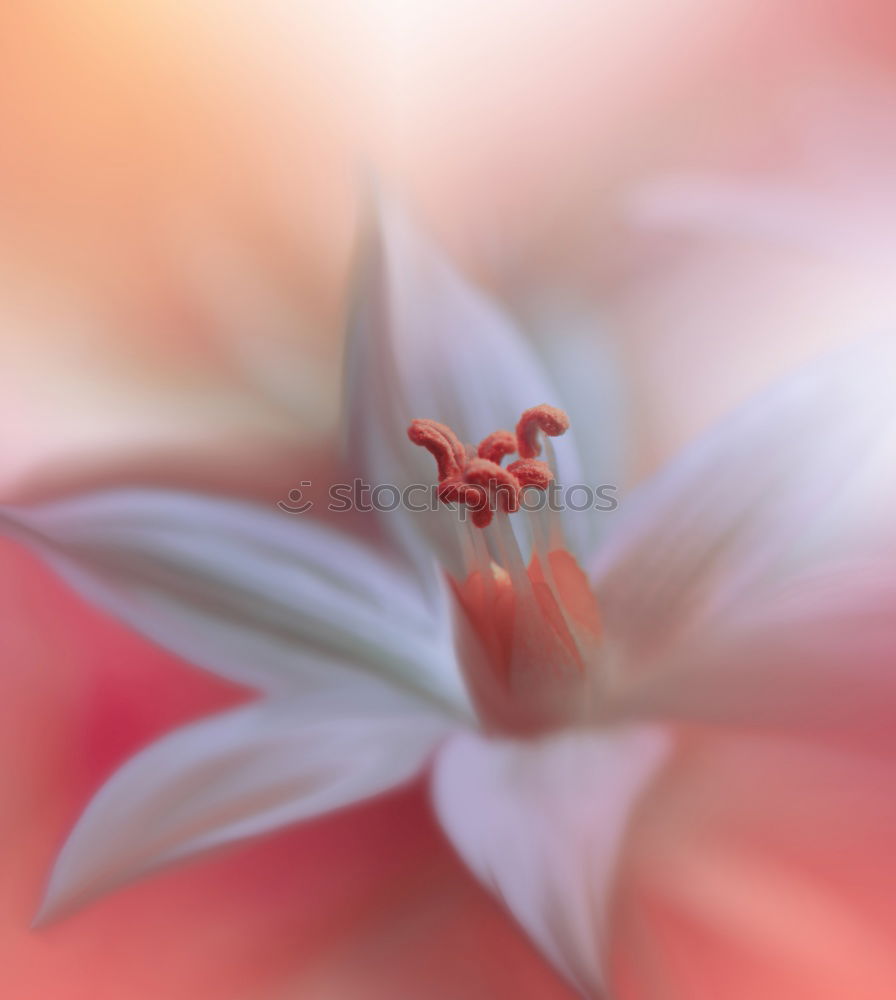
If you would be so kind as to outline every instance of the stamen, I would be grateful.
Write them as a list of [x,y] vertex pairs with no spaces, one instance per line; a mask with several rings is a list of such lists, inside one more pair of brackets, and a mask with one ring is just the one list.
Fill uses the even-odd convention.
[[477,452],[478,457],[499,464],[505,456],[512,454],[517,451],[517,441],[514,434],[506,430],[498,430],[489,435],[478,445]]
[[488,491],[481,485],[468,483],[459,478],[452,478],[439,485],[437,495],[440,501],[448,503],[461,503],[470,509],[474,526],[483,527],[490,523],[492,515]]
[[[581,720],[590,720],[602,635],[600,612],[586,576],[565,546],[558,509],[550,503],[525,504],[532,545],[522,546],[508,515],[523,508],[524,490],[540,489],[543,501],[557,473],[551,438],[565,432],[570,423],[564,412],[544,404],[524,411],[513,433],[502,429],[485,437],[477,447],[461,443],[450,428],[431,420],[415,420],[407,430],[410,440],[431,452],[438,466],[437,496],[440,502],[461,505],[464,514],[457,526],[465,574],[458,578],[453,569],[448,575],[462,613],[457,620],[458,653],[473,702],[486,725],[500,732],[536,734]],[[501,463],[516,451],[518,458]]]
[[[436,460],[438,473],[438,498],[441,502],[462,504],[471,510],[473,525],[483,528],[489,525],[495,512],[514,513],[520,509],[521,491],[528,486],[545,491],[553,478],[553,472],[548,463],[533,458],[540,450],[539,431],[552,437],[564,433],[570,421],[564,412],[545,403],[525,411],[517,425],[515,435],[505,430],[496,431],[484,438],[476,449],[461,442],[449,427],[431,419],[414,419],[408,429],[408,437],[415,444],[427,449]],[[499,463],[517,449],[521,458],[505,468]]]
[[[548,504],[544,510],[545,519],[548,525],[549,538],[552,549],[564,546],[564,535],[560,513],[553,505]],[[557,478],[557,465],[555,449],[550,438],[546,438],[543,442],[545,463],[551,471],[553,477]]]
[[508,466],[507,471],[517,478],[521,487],[532,486],[542,490],[546,489],[554,477],[549,467],[545,462],[535,459],[519,459]]
[[562,435],[569,427],[569,418],[564,411],[546,404],[541,404],[525,411],[516,426],[517,450],[522,459],[535,458],[541,450],[538,434],[539,430],[550,437]]
[[509,520],[506,514],[499,513],[489,530],[490,535],[497,553],[501,566],[507,573],[517,595],[529,592],[530,581],[526,572],[524,560]]
[[520,483],[511,472],[494,462],[478,458],[468,463],[464,476],[465,482],[484,488],[492,502],[500,501],[500,509],[510,513],[519,510],[519,499]]
[[489,507],[486,499],[483,506],[479,508],[472,507],[472,521],[475,527],[480,528],[485,528],[492,522],[493,512]]
[[459,475],[466,461],[466,454],[463,446],[452,430],[445,425],[429,419],[414,419],[408,429],[408,437],[414,443],[427,449],[437,462],[439,482],[451,477]]

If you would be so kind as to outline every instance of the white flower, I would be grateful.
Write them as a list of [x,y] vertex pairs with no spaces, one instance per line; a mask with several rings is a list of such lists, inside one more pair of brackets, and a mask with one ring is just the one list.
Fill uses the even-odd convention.
[[[215,498],[152,490],[117,489],[1,513],[6,529],[38,550],[80,592],[151,638],[197,664],[263,692],[253,703],[175,731],[126,762],[89,804],[57,860],[42,915],[56,915],[160,866],[362,800],[429,770],[434,806],[442,827],[470,868],[500,897],[542,950],[585,995],[596,996],[608,986],[609,908],[620,855],[637,804],[668,759],[681,726],[751,727],[855,749],[885,746],[896,706],[896,574],[892,548],[896,460],[896,351],[890,340],[869,340],[784,380],[704,437],[625,501],[619,514],[499,512],[482,532],[448,507],[428,514],[381,513],[382,545],[364,544],[311,519]],[[467,285],[397,214],[388,214],[371,235],[352,320],[346,398],[351,469],[373,484],[434,482],[433,459],[407,441],[412,418],[435,419],[474,442],[544,401],[565,408],[572,428],[556,441],[555,469],[560,483],[612,484],[619,423],[601,414],[590,344],[553,342],[539,358],[496,307]],[[524,568],[530,532],[534,562]]]

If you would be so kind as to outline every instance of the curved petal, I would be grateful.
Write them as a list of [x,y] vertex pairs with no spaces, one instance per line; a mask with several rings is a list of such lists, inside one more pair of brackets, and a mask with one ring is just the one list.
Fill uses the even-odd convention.
[[790,1000],[794,998],[886,1000],[896,994],[896,966],[891,929],[896,923],[896,875],[892,847],[896,829],[896,799],[892,794],[892,756],[849,753],[813,742],[753,737],[704,730],[688,739],[643,802],[622,858],[612,912],[612,995],[620,1000],[699,1000],[717,996],[732,1000]]
[[[431,418],[449,424],[464,441],[476,443],[496,428],[513,428],[523,410],[544,401],[563,407],[563,400],[527,343],[495,303],[464,280],[394,206],[380,203],[363,255],[350,325],[346,370],[345,422],[350,461],[357,473],[371,483],[391,483],[402,489],[412,484],[431,485],[436,481],[431,456],[407,442],[406,430],[413,417]],[[433,548],[449,568],[458,570],[456,513],[445,509],[398,516],[398,512],[384,515],[386,527],[405,549],[424,578],[430,577]],[[559,465],[565,482],[579,482],[581,475],[574,430],[555,442]]]
[[805,367],[755,399],[695,443],[657,477],[628,499],[594,570],[609,637],[630,650],[649,653],[756,609],[759,604],[775,599],[782,586],[807,574],[838,567],[845,561],[891,559],[896,541],[896,394],[891,390],[896,366],[896,337],[868,339]]
[[357,802],[413,778],[450,726],[423,703],[378,685],[363,683],[298,699],[265,700],[177,730],[133,757],[101,788],[83,814],[58,857],[38,919],[60,915],[121,884],[160,867],[213,848],[267,832]]
[[619,852],[631,814],[644,788],[664,759],[668,744],[666,734],[656,726],[610,730],[600,735],[572,733],[529,744],[511,741],[492,741],[466,734],[450,740],[438,754],[434,768],[434,804],[444,830],[473,872],[502,899],[526,931],[561,971],[589,996],[598,996],[605,980],[606,908]]
[[210,670],[258,689],[292,692],[330,685],[334,672],[350,668],[428,696],[452,711],[465,712],[466,698],[451,646],[450,619],[426,607],[407,580],[369,549],[303,517],[212,497],[145,489],[100,492],[27,508],[2,508],[0,521],[17,537],[38,550],[81,593],[165,647]]

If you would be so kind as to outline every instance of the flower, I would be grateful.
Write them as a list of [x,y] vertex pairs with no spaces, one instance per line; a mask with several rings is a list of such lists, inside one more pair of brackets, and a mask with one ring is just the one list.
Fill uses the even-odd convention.
[[[626,498],[619,514],[517,510],[520,489],[558,482],[596,484],[615,476],[617,422],[595,423],[591,345],[577,344],[578,378],[557,378],[571,363],[559,339],[540,359],[499,310],[462,280],[399,213],[382,210],[366,253],[352,317],[345,387],[349,466],[369,482],[403,486],[440,479],[443,505],[421,514],[378,513],[379,539],[366,543],[311,519],[206,496],[151,490],[109,490],[1,512],[6,529],[41,553],[79,591],[156,641],[208,669],[263,692],[257,701],[173,732],[128,761],[96,795],[67,840],[51,876],[41,916],[59,915],[135,877],[207,850],[358,802],[428,772],[440,825],[473,872],[498,895],[544,953],[584,995],[664,996],[673,967],[657,988],[636,958],[631,916],[617,900],[624,860],[646,836],[655,859],[680,858],[670,847],[685,799],[681,768],[707,744],[738,760],[730,740],[747,729],[776,789],[787,773],[802,781],[816,760],[835,761],[854,787],[878,789],[896,701],[896,639],[893,500],[896,483],[896,348],[890,338],[867,339],[781,381],[698,441],[656,477]],[[690,913],[724,928],[755,925],[757,877],[726,894],[703,879],[679,885],[677,867],[654,863],[655,886],[673,887]],[[875,950],[868,975],[891,992],[896,972]],[[858,905],[845,889],[834,901],[841,931]],[[731,997],[750,977],[710,972]],[[806,915],[795,884],[788,884],[791,913]],[[472,523],[460,521],[456,503],[474,506]],[[556,445],[536,459],[544,430]],[[461,443],[483,439],[476,454]],[[519,463],[500,464],[514,450]]]

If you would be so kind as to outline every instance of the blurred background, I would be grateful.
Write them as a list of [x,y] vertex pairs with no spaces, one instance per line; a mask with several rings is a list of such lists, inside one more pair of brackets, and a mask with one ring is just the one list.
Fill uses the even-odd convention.
[[[130,0],[7,2],[0,13],[0,371],[0,495],[23,501],[102,482],[165,483],[270,498],[327,466],[337,431],[344,308],[366,178],[377,174],[472,278],[503,300],[525,325],[598,330],[618,348],[630,393],[630,479],[640,479],[704,426],[775,374],[830,344],[891,322],[896,306],[891,266],[896,256],[896,7],[884,0],[568,0],[302,0]],[[569,995],[443,845],[416,788],[362,810],[362,820],[339,817],[137,887],[45,932],[27,930],[50,860],[86,797],[121,759],[161,730],[243,697],[161,654],[81,603],[22,551],[1,543],[2,643],[0,982],[15,1000],[94,998],[416,997],[412,977],[425,968],[432,996],[479,998]],[[420,908],[436,887],[439,907]]]

